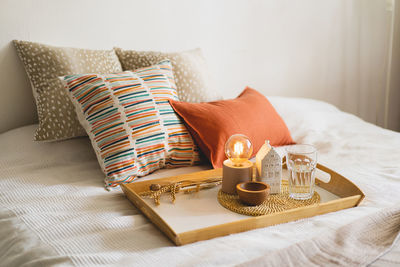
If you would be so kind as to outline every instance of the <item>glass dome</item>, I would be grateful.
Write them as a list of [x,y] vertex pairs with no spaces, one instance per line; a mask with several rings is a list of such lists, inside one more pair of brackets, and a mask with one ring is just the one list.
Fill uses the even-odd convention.
[[242,134],[235,134],[230,137],[227,141],[225,145],[225,153],[228,158],[233,164],[235,166],[240,166],[251,157],[253,151],[253,147],[251,142],[249,138],[246,136]]

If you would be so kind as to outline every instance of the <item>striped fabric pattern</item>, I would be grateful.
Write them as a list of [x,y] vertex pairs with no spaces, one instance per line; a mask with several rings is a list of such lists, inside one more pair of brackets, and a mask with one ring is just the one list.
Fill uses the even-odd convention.
[[164,60],[153,66],[120,73],[103,75],[97,74],[81,74],[64,76],[62,79],[70,97],[76,108],[80,122],[88,133],[100,164],[106,176],[105,182],[107,187],[115,187],[122,183],[128,183],[140,176],[144,176],[158,169],[189,166],[199,163],[199,151],[184,124],[169,104],[168,100],[178,100],[171,64],[169,60]]

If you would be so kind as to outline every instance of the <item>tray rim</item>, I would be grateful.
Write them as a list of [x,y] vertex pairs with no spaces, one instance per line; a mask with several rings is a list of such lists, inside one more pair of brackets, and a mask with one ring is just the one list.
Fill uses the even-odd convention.
[[[222,169],[213,169],[173,176],[143,181],[140,181],[128,184],[122,184],[121,187],[126,197],[154,224],[171,240],[178,246],[222,236],[270,226],[315,216],[344,209],[358,206],[365,197],[364,193],[350,180],[325,166],[321,164],[317,164],[317,168],[331,174],[331,179],[327,184],[316,178],[316,185],[330,192],[335,191],[334,194],[341,198],[326,202],[311,205],[260,216],[246,218],[227,223],[215,225],[203,228],[188,231],[180,233],[176,233],[172,227],[142,198],[138,194],[147,186],[153,183],[177,181],[186,179],[197,180],[201,180],[212,177],[222,177]],[[346,188],[345,192],[339,192],[342,188]],[[286,168],[285,162],[282,168]]]

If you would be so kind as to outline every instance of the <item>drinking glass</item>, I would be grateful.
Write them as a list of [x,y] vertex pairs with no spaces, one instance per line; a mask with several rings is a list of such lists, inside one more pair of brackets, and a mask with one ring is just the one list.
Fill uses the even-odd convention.
[[315,182],[315,173],[317,162],[317,152],[316,148],[311,145],[300,144],[298,145],[294,145],[286,148],[287,156],[287,165],[289,172],[289,194],[291,198],[298,200],[304,200],[309,199],[313,196],[314,192]]

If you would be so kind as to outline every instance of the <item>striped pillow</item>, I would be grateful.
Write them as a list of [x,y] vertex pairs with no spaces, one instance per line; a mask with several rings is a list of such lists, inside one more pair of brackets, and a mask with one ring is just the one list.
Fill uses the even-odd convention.
[[75,107],[80,122],[90,137],[99,162],[106,176],[105,182],[107,187],[115,187],[122,183],[130,183],[139,176],[144,176],[160,168],[190,166],[199,162],[199,152],[189,133],[180,119],[169,104],[168,100],[178,100],[171,64],[169,60],[164,60],[153,66],[120,73],[103,75],[97,74],[81,74],[65,76],[61,78]]

